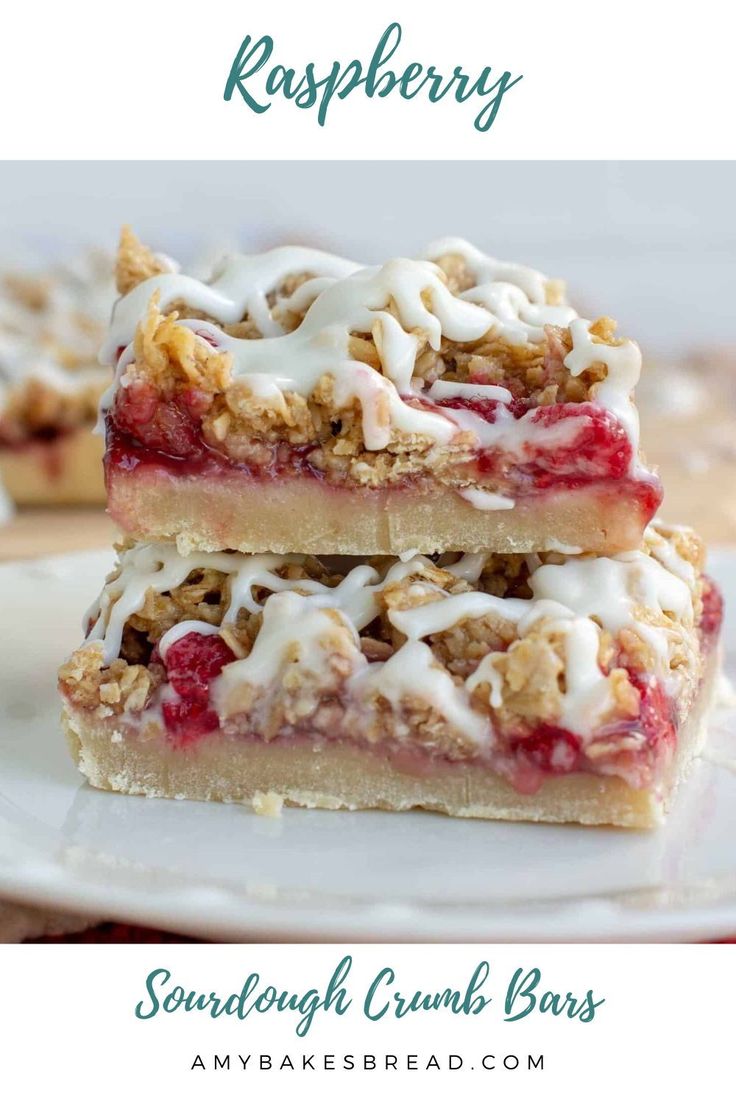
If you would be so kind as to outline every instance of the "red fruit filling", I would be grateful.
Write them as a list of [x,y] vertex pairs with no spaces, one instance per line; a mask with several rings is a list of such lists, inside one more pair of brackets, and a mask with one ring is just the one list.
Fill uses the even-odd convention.
[[[576,423],[569,440],[561,445],[526,443],[525,448],[527,462],[520,467],[523,473],[533,477],[542,484],[545,475],[597,478],[605,477],[619,479],[626,475],[630,467],[632,456],[632,447],[624,427],[607,411],[588,403],[571,404],[567,403],[538,407],[529,416],[532,423],[550,429],[573,418]],[[503,404],[496,400],[479,397],[454,397],[436,402],[439,407],[470,411],[491,424],[495,423],[499,407],[505,406],[517,420],[530,412],[529,402],[524,399],[513,399],[510,404]],[[488,448],[479,455],[479,468],[483,471],[490,471],[503,463],[505,457],[496,450]]]
[[646,739],[648,749],[656,751],[663,745],[673,745],[676,738],[677,719],[674,701],[669,697],[661,683],[653,676],[638,672],[629,672],[631,683],[640,691],[640,709],[637,727],[641,729]]
[[[647,782],[652,767],[671,751],[676,740],[677,722],[676,705],[657,678],[639,672],[630,672],[630,680],[640,693],[639,714],[635,721],[621,726],[617,731],[624,736],[627,730],[642,731],[646,741],[645,749],[636,752],[626,751],[615,757],[616,761],[627,769],[625,774],[639,779],[639,785]],[[582,743],[580,737],[566,729],[543,722],[528,735],[511,738],[508,743],[508,751],[513,757],[513,784],[520,792],[535,793],[546,777],[587,769],[582,753]]]
[[580,404],[555,405],[538,408],[532,417],[534,423],[550,428],[573,418],[576,422],[576,430],[569,443],[557,448],[526,446],[531,461],[524,469],[542,485],[545,473],[555,477],[571,475],[594,478],[605,477],[621,480],[629,470],[632,458],[632,446],[624,428],[609,412],[586,403]]
[[[197,445],[191,452],[183,451],[181,455],[174,450],[185,446],[186,437],[175,436],[162,451],[141,439],[149,436],[147,423],[135,434],[120,425],[116,407],[115,416],[107,419],[105,466],[106,471],[117,469],[132,471],[143,465],[151,465],[158,469],[167,470],[176,475],[209,476],[225,476],[235,471],[242,472],[253,478],[286,475],[307,475],[323,480],[326,474],[309,463],[309,457],[316,446],[312,444],[294,447],[286,442],[275,443],[269,447],[271,461],[258,467],[233,461],[209,446],[198,436]],[[188,408],[179,406],[167,422],[169,426],[188,416]],[[152,428],[154,435],[160,426],[154,424]]]
[[205,702],[208,700],[209,686],[212,680],[220,674],[223,666],[233,660],[234,656],[232,651],[219,635],[205,635],[193,631],[180,638],[167,649],[165,664],[169,681],[179,695],[183,698]]
[[[633,454],[631,443],[624,428],[611,413],[590,403],[556,404],[532,409],[527,399],[515,398],[508,404],[478,396],[469,398],[455,397],[437,401],[436,407],[470,411],[491,424],[495,423],[500,406],[509,409],[516,420],[526,416],[528,421],[551,430],[565,422],[574,422],[564,443],[555,444],[553,436],[537,445],[532,442],[525,444],[523,461],[509,466],[509,456],[501,450],[491,448],[479,451],[477,463],[480,474],[494,474],[501,480],[511,478],[512,485],[509,489],[515,493],[533,488],[542,489],[556,484],[604,479],[621,480],[629,473]],[[655,510],[661,496],[655,487]]]
[[709,645],[716,637],[722,624],[724,607],[722,594],[716,584],[707,576],[703,576],[702,610],[699,628],[704,639]]
[[511,749],[520,762],[537,768],[545,773],[562,774],[574,770],[577,764],[582,740],[578,736],[566,729],[546,723],[541,723],[530,735],[512,740]]
[[209,403],[207,395],[195,388],[187,389],[170,401],[163,401],[154,387],[142,380],[138,380],[118,390],[114,410],[114,418],[119,429],[145,448],[179,458],[198,457],[206,448],[201,436],[201,418]]
[[162,710],[168,734],[179,745],[189,743],[218,727],[218,716],[209,706],[209,694],[211,681],[218,676],[224,666],[235,658],[233,652],[218,635],[207,635],[191,632],[172,644],[166,652],[165,666],[169,683],[180,697],[179,701],[163,703]]
[[[168,736],[174,745],[180,747],[190,744],[218,728],[218,718],[210,703],[210,684],[236,656],[219,636],[191,632],[170,646],[166,654],[165,666],[169,684],[177,692],[178,700],[163,703],[162,710]],[[520,792],[534,793],[547,777],[565,774],[585,768],[581,737],[562,727],[542,722],[529,735],[509,737],[506,747],[512,766],[513,784]],[[676,739],[677,717],[675,705],[658,679],[640,672],[630,672],[630,677],[640,696],[639,717],[627,727],[642,731],[646,740],[646,751],[634,755],[632,766],[637,762],[647,772],[653,763],[672,748]],[[415,753],[403,751],[397,754],[412,759],[412,770],[416,771]],[[720,609],[720,596],[713,586],[713,609]]]
[[[501,490],[517,497],[550,489],[575,489],[597,481],[610,480],[617,493],[626,494],[646,518],[653,516],[662,499],[661,485],[654,477],[628,476],[632,455],[631,445],[622,426],[607,412],[589,403],[556,405],[531,409],[527,399],[514,398],[507,407],[517,419],[525,416],[553,431],[555,426],[574,418],[569,440],[562,444],[526,444],[523,462],[498,449],[479,450],[475,462],[479,474],[494,478]],[[285,442],[273,443],[268,449],[269,458],[257,466],[234,461],[209,446],[201,435],[201,419],[211,403],[210,396],[192,387],[168,400],[147,382],[139,380],[119,389],[112,415],[108,418],[106,467],[132,471],[144,463],[170,467],[172,473],[199,475],[240,470],[255,478],[300,475],[331,481],[334,477],[310,463],[316,444],[293,446]],[[469,410],[491,424],[496,420],[499,407],[508,405],[481,397],[443,399],[433,403],[411,397],[411,403],[427,408]]]
[[526,463],[519,465],[520,474],[533,480],[535,487],[549,487],[562,480],[625,479],[631,465],[632,447],[625,428],[610,413],[588,403],[539,406],[530,418],[533,423],[549,429],[574,419],[573,430],[565,444],[557,445],[528,443],[525,447]]
[[163,704],[162,710],[167,732],[173,744],[180,747],[194,742],[203,736],[217,729],[219,723],[217,714],[206,705],[196,701],[183,700],[178,702],[168,702]]
[[528,400],[522,399],[512,399],[510,403],[502,403],[498,400],[490,399],[476,396],[474,397],[455,397],[437,400],[434,405],[443,408],[471,411],[491,424],[495,423],[497,412],[500,406],[507,407],[516,419],[522,417],[530,408]]

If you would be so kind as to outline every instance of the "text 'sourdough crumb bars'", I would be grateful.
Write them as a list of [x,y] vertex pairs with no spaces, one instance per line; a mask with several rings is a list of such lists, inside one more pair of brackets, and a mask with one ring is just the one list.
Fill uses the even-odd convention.
[[562,286],[531,269],[494,260],[456,238],[435,242],[424,260],[396,259],[370,269],[316,250],[286,247],[258,255],[227,257],[208,284],[184,275],[126,234],[118,258],[119,299],[104,352],[116,376],[103,402],[107,432],[106,471],[110,513],[125,531],[141,539],[175,540],[180,549],[369,554],[577,549],[609,553],[636,546],[661,500],[661,487],[639,458],[637,413],[631,396],[641,370],[638,345],[617,337],[612,320],[585,321],[566,303]]
[[429,808],[460,816],[648,826],[658,823],[686,766],[702,743],[706,710],[714,682],[720,614],[719,592],[702,572],[703,547],[691,530],[649,526],[640,549],[610,557],[589,554],[446,554],[435,561],[425,557],[357,559],[229,552],[178,554],[174,545],[127,543],[90,616],[87,641],[60,670],[67,736],[81,770],[95,786],[146,795],[239,801],[273,790],[293,804],[330,808]]
[[207,283],[189,277],[124,231],[117,264],[118,299],[103,353],[115,375],[101,402],[109,510],[126,534],[117,567],[85,622],[86,639],[59,672],[66,734],[79,767],[94,786],[136,794],[241,801],[272,793],[292,804],[330,808],[426,808],[459,816],[646,827],[659,823],[701,741],[717,672],[721,598],[704,571],[704,546],[691,530],[654,521],[662,487],[640,458],[634,391],[641,365],[637,344],[617,337],[611,319],[583,320],[566,303],[562,286],[531,269],[494,260],[459,239],[437,241],[422,259],[397,259],[371,269],[317,250],[290,247],[226,258]]

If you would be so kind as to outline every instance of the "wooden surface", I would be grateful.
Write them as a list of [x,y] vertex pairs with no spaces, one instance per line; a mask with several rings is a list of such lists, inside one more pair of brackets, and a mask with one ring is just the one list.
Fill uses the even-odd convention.
[[117,530],[101,507],[72,509],[32,508],[20,510],[11,520],[0,528],[0,562],[16,559],[32,558],[108,546],[118,537]]

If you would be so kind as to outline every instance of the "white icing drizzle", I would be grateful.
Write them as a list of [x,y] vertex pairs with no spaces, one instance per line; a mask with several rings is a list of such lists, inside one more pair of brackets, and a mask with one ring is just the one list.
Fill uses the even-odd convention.
[[561,564],[546,563],[536,568],[530,580],[535,599],[562,601],[576,612],[595,619],[614,634],[627,625],[632,602],[658,614],[668,614],[680,621],[692,622],[692,597],[689,587],[654,558],[641,551],[620,553],[616,557],[588,556],[570,558]]
[[461,256],[475,280],[475,286],[461,293],[460,297],[483,306],[494,318],[494,332],[512,344],[524,344],[543,340],[545,325],[566,326],[577,316],[573,308],[566,304],[553,306],[546,303],[547,277],[538,271],[519,264],[500,261],[483,253],[470,243],[460,238],[446,237],[433,242],[424,253],[427,259],[435,261],[446,255]]
[[487,558],[485,553],[465,553],[453,564],[446,566],[444,569],[458,578],[460,578],[470,583],[477,583],[480,578],[483,569]]
[[426,259],[436,261],[443,256],[458,255],[463,259],[476,280],[476,286],[480,287],[499,282],[515,286],[524,293],[529,303],[536,304],[545,304],[547,277],[538,271],[520,264],[500,261],[484,253],[466,240],[458,237],[447,236],[435,240],[429,244],[423,254]]
[[467,694],[452,678],[448,671],[439,665],[429,646],[418,640],[410,640],[385,662],[367,665],[352,681],[351,689],[359,697],[377,695],[387,700],[399,712],[404,699],[419,699],[432,707],[453,727],[468,737],[479,747],[491,743],[491,734],[488,720],[470,706]]
[[140,283],[115,304],[109,336],[100,353],[104,362],[113,363],[117,347],[129,345],[138,323],[145,316],[152,297],[157,292],[159,296],[159,308],[165,313],[175,302],[183,301],[192,309],[205,313],[223,324],[235,324],[248,315],[255,322],[264,337],[274,337],[284,332],[272,315],[267,296],[275,292],[290,275],[308,273],[321,280],[317,287],[305,291],[303,286],[297,289],[289,305],[302,303],[337,279],[347,276],[361,267],[356,263],[319,250],[286,245],[258,254],[234,254],[223,257],[207,283],[179,272],[158,274]]
[[[188,556],[180,556],[173,545],[153,543],[135,544],[120,555],[120,575],[106,584],[99,599],[85,615],[84,626],[94,620],[94,625],[87,637],[88,641],[102,640],[104,661],[109,664],[120,652],[123,630],[128,618],[143,608],[147,590],[163,593],[182,584],[192,570],[215,570],[228,574],[230,581],[230,602],[222,623],[234,622],[240,609],[254,613],[262,609],[251,593],[255,587],[264,587],[274,593],[298,588],[313,595],[313,603],[343,609],[359,630],[369,623],[377,613],[369,584],[378,582],[378,573],[368,565],[361,564],[348,574],[335,589],[309,579],[302,579],[296,584],[277,575],[274,569],[283,564],[300,562],[302,557],[271,554],[249,555],[226,553],[194,553]],[[397,564],[397,568],[412,570],[409,565]]]
[[444,597],[439,601],[430,602],[404,610],[392,610],[389,614],[390,622],[409,638],[417,640],[446,631],[466,618],[478,618],[488,614],[495,614],[502,620],[517,623],[527,611],[529,606],[528,600],[502,598],[484,593],[472,591]]
[[[329,255],[290,246],[259,255],[227,257],[210,284],[169,272],[144,281],[116,304],[103,356],[111,364],[122,348],[114,383],[103,398],[101,410],[110,409],[117,386],[125,386],[126,370],[133,358],[130,344],[155,292],[159,294],[162,312],[179,299],[223,324],[236,322],[249,312],[265,336],[257,341],[227,336],[217,324],[185,319],[180,322],[231,355],[233,378],[246,379],[254,394],[277,400],[286,391],[308,396],[324,375],[332,377],[336,409],[360,403],[365,446],[371,451],[386,448],[394,430],[445,444],[462,431],[480,448],[498,447],[520,458],[528,444],[539,440],[552,447],[568,443],[577,431],[574,418],[549,426],[534,421],[534,410],[516,420],[510,409],[511,395],[507,388],[438,380],[429,387],[413,371],[422,339],[438,351],[443,338],[469,344],[491,333],[515,345],[542,341],[546,325],[571,326],[573,348],[564,362],[575,375],[596,362],[605,362],[609,376],[597,386],[595,401],[621,419],[636,451],[639,427],[630,396],[640,371],[640,353],[633,341],[613,347],[592,341],[587,320],[578,319],[570,306],[549,306],[545,301],[547,279],[535,270],[492,259],[461,239],[443,239],[427,249],[429,259],[453,252],[463,256],[477,284],[460,295],[453,295],[432,260],[393,259],[379,267],[365,268]],[[290,274],[306,271],[317,273],[282,304],[288,309],[309,308],[297,330],[282,334],[268,307],[267,296]],[[433,401],[455,396],[492,398],[500,403],[492,423],[470,410],[428,409],[416,403],[419,396]],[[350,337],[355,334],[372,334],[382,364],[380,372],[350,356]]]
[[566,682],[561,719],[562,725],[571,731],[586,733],[595,727],[612,705],[611,686],[598,665],[599,631],[594,622],[583,618],[571,618],[561,624],[565,627],[565,678]]
[[[599,638],[600,628],[591,620],[574,616],[572,612],[561,605],[555,612],[549,605],[545,611],[546,617],[558,612],[559,616],[548,624],[547,635],[563,634],[565,643],[565,684],[559,721],[560,725],[583,736],[591,734],[599,722],[613,706],[610,684],[598,664]],[[487,682],[490,688],[490,704],[498,709],[503,705],[502,690],[503,682],[496,664],[503,653],[491,653],[484,658],[472,676],[465,681],[470,691]],[[524,620],[520,627],[520,640],[542,614],[540,609],[535,616]]]
[[[350,687],[357,695],[380,694],[395,704],[404,696],[423,698],[473,739],[491,739],[490,725],[469,704],[472,692],[487,684],[491,707],[500,708],[503,683],[497,667],[507,653],[489,653],[462,686],[436,662],[426,640],[466,620],[488,616],[515,625],[519,641],[541,627],[546,637],[564,636],[564,691],[560,723],[586,739],[613,705],[610,682],[598,665],[601,631],[637,633],[653,651],[653,670],[673,693],[684,671],[670,666],[673,655],[685,651],[688,671],[698,662],[691,582],[685,579],[681,561],[669,567],[662,562],[661,541],[681,560],[653,525],[647,530],[646,546],[660,549],[659,558],[640,550],[613,557],[572,556],[560,564],[532,562],[529,580],[532,598],[503,598],[475,590],[451,595],[431,580],[432,563],[421,555],[406,562],[396,559],[381,573],[366,563],[357,563],[335,587],[305,578],[282,578],[275,573],[279,565],[304,563],[304,557],[231,553],[194,553],[182,557],[169,545],[136,545],[121,554],[119,576],[107,583],[91,615],[95,620],[87,642],[102,641],[106,664],[119,654],[125,621],[143,607],[149,587],[160,594],[183,583],[192,570],[212,568],[229,576],[230,602],[222,624],[233,623],[241,609],[263,613],[263,623],[249,656],[226,666],[216,686],[219,703],[243,681],[263,689],[279,683],[285,664],[296,662],[314,675],[326,674],[336,631],[347,644]],[[413,577],[408,594],[424,601],[408,609],[390,608],[389,621],[407,639],[385,663],[366,663],[357,634],[378,615],[380,591],[394,582]],[[474,554],[463,556],[446,571],[473,584],[479,580],[486,557]],[[160,641],[161,654],[188,631],[217,632],[213,627],[197,621],[174,626]],[[253,592],[257,586],[270,592],[261,605]]]
[[631,396],[640,376],[641,368],[641,354],[637,344],[630,341],[614,346],[595,341],[590,332],[590,322],[576,318],[569,323],[573,346],[563,361],[573,376],[577,376],[596,362],[605,363],[607,370],[606,378],[596,385],[594,391],[596,402],[611,412],[625,428],[634,450],[635,464],[639,438],[639,424],[638,413]]
[[456,397],[467,398],[483,398],[497,401],[508,404],[512,401],[512,394],[508,389],[495,385],[487,385],[476,383],[465,383],[453,381],[440,380],[435,381],[426,392],[427,396],[434,400]]
[[684,581],[689,587],[694,584],[696,576],[696,570],[693,564],[680,556],[674,544],[667,540],[665,534],[678,532],[678,527],[661,523],[658,530],[651,529],[650,533],[649,544],[651,555],[660,562],[665,569]]
[[497,493],[489,492],[479,488],[468,487],[459,489],[458,494],[476,508],[485,511],[492,511],[513,509],[515,504],[514,499]]
[[561,553],[567,555],[579,555],[585,550],[581,547],[567,544],[558,541],[553,538],[548,538],[546,544],[546,551],[552,551]]
[[218,635],[220,627],[198,620],[186,620],[176,624],[164,633],[158,644],[161,659],[165,662],[169,648],[184,637],[193,632],[199,635]]
[[353,670],[360,670],[368,663],[360,650],[358,633],[353,623],[339,608],[331,607],[329,612],[321,605],[300,594],[285,591],[274,595],[264,604],[262,625],[249,655],[226,666],[217,681],[213,698],[216,705],[224,704],[233,689],[245,683],[266,690],[279,680],[286,664],[298,664],[301,671],[322,678],[326,676],[330,655],[329,645],[337,630],[342,629],[351,637],[350,660]]

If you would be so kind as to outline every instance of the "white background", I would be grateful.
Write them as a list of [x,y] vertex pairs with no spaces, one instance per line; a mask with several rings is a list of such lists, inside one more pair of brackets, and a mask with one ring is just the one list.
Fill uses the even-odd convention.
[[[2,1078],[4,1099],[34,1101],[55,1098],[63,1085],[72,1101],[128,1104],[132,1101],[226,1099],[356,1101],[458,1098],[518,1102],[621,1101],[725,1101],[732,1098],[733,1014],[725,948],[709,947],[369,947],[211,947],[149,945],[117,947],[28,947],[5,966],[0,1021],[4,1053]],[[213,1020],[203,1013],[161,1013],[147,1022],[134,1019],[134,1007],[145,998],[145,979],[150,970],[165,966],[185,989],[230,995],[255,970],[266,984],[298,991],[324,986],[346,950],[355,956],[347,984],[355,1002],[343,1017],[319,1011],[305,1040],[295,1036],[296,1015],[288,1013]],[[374,1024],[361,1016],[362,997],[381,967],[391,965],[397,981],[387,992],[415,993],[465,987],[477,963],[485,957],[492,971],[484,992],[494,1000],[479,1016],[454,1016],[445,1011],[417,1013],[399,1021],[388,1015]],[[241,1072],[238,1054],[299,1055],[304,1054],[436,1054],[444,1065],[449,1052],[465,1057],[466,1068],[458,1072]],[[590,1024],[535,1013],[516,1023],[503,1023],[503,1000],[508,982],[518,966],[542,969],[542,990],[583,993],[589,988],[605,1001]],[[485,1054],[533,1054],[545,1054],[543,1071],[481,1071],[477,1060]],[[232,1070],[212,1071],[213,1054],[232,1054]],[[198,1052],[208,1068],[205,1072],[189,1070]]]
[[[689,157],[734,156],[732,6],[721,0],[702,0],[688,5],[657,0],[619,0],[602,4],[584,0],[449,0],[373,0],[369,5],[330,0],[245,3],[240,0],[127,1],[119,6],[82,0],[14,3],[4,19],[0,92],[3,108],[2,147],[4,157],[318,158],[322,157],[525,158]],[[385,27],[397,19],[405,30],[395,67],[417,60],[449,74],[456,64],[475,77],[487,65],[524,77],[507,95],[491,132],[481,135],[472,128],[473,102],[429,104],[422,94],[408,103],[395,97],[369,100],[358,90],[331,108],[325,129],[318,128],[314,111],[300,111],[282,100],[258,118],[241,102],[223,102],[223,90],[230,65],[244,36],[270,34],[277,44],[271,60],[300,70],[311,59],[325,73],[334,60],[368,62]]]

